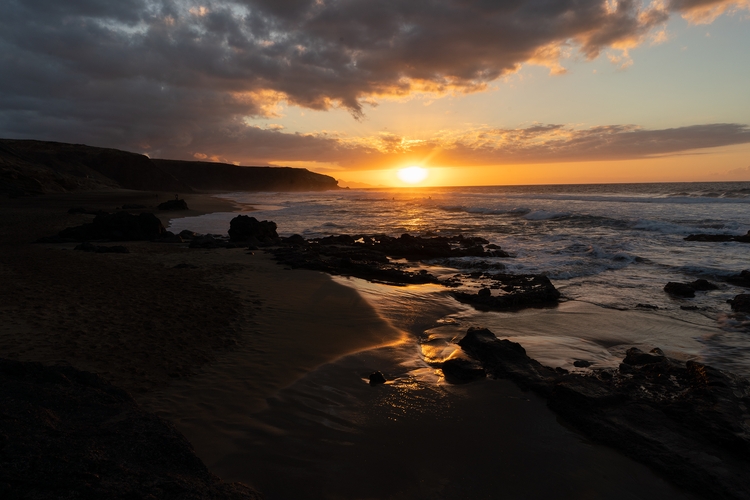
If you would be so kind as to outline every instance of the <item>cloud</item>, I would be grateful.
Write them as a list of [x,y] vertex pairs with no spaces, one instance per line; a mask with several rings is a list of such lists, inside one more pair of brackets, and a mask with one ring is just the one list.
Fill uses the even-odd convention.
[[[505,2],[480,0],[166,0],[8,0],[0,3],[0,136],[62,140],[157,153],[163,151],[183,155],[206,152],[207,137],[232,149],[240,137],[260,137],[261,132],[248,130],[247,117],[277,116],[280,102],[318,110],[343,107],[359,118],[366,104],[384,97],[406,96],[416,92],[477,92],[526,63],[546,65],[554,75],[566,72],[560,60],[576,51],[591,60],[607,49],[623,51],[619,65],[628,65],[627,49],[644,42],[675,12],[701,23],[722,12],[747,7],[750,0],[674,0],[644,4],[638,0],[516,0]],[[305,138],[289,134],[284,140],[309,152],[321,145],[341,145],[331,138]],[[244,147],[266,147],[251,140]]]

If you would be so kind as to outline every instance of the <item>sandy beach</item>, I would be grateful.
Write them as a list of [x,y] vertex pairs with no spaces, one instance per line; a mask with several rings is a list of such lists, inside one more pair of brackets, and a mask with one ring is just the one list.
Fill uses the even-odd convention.
[[[464,498],[491,498],[503,483],[511,496],[527,498],[690,498],[644,467],[607,448],[593,445],[562,425],[540,399],[504,381],[489,380],[468,386],[426,385],[413,378],[415,367],[425,380],[438,380],[433,368],[413,366],[415,347],[354,289],[319,272],[284,269],[263,252],[241,249],[189,250],[186,245],[128,241],[129,254],[101,254],[72,251],[73,244],[45,245],[30,242],[92,218],[66,213],[73,206],[110,210],[127,203],[152,206],[170,196],[121,191],[0,200],[3,223],[0,238],[0,357],[72,367],[96,373],[130,392],[143,407],[169,420],[186,436],[211,471],[225,480],[250,483],[271,498]],[[239,210],[234,204],[206,195],[186,196],[190,212],[158,214],[165,223],[175,216]],[[381,369],[392,382],[374,389],[365,383],[368,371]]]

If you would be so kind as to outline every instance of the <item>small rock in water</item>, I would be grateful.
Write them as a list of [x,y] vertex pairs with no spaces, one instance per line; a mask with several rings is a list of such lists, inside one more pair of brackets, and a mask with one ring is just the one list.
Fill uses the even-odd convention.
[[592,364],[591,362],[584,360],[577,360],[572,364],[576,367],[581,368],[586,368],[591,366]]
[[372,386],[380,385],[381,384],[385,384],[387,380],[386,379],[384,375],[381,372],[377,371],[369,375],[369,384]]
[[750,313],[750,294],[740,294],[731,299],[727,301],[731,306],[732,310],[736,312],[741,312]]
[[695,281],[688,284],[690,287],[697,291],[705,291],[714,290],[718,289],[718,286],[704,279],[699,279]]
[[645,353],[637,348],[634,347],[627,350],[623,363],[634,366],[641,366],[646,364],[659,363],[665,359],[664,353],[660,349],[656,348],[651,351],[651,353]]
[[669,282],[664,286],[664,291],[670,294],[670,295],[688,298],[691,298],[695,296],[695,289],[691,286],[689,284],[676,282]]
[[650,304],[639,303],[635,306],[638,308],[648,309],[657,310],[659,309],[658,306],[657,306]]

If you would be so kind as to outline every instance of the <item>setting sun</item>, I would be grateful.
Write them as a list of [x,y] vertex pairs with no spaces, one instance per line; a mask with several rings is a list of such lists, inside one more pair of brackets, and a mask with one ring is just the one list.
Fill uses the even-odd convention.
[[411,166],[411,167],[400,169],[397,174],[399,178],[404,182],[411,184],[415,184],[425,180],[428,175],[428,170],[424,168],[417,166]]

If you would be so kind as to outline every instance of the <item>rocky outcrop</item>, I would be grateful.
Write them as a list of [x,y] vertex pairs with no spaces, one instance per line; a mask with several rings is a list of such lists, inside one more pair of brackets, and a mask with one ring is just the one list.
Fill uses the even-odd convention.
[[498,338],[488,330],[471,328],[459,343],[464,351],[481,362],[487,373],[497,378],[507,378],[548,398],[548,406],[589,438],[613,447],[652,467],[683,487],[711,498],[750,499],[750,401],[750,381],[694,361],[680,362],[667,357],[658,348],[646,353],[631,347],[618,369],[589,370],[584,373],[568,373],[564,370],[546,367],[530,358],[519,344]]
[[92,222],[79,226],[67,228],[54,237],[42,238],[36,242],[41,243],[80,242],[95,240],[124,241],[153,240],[165,234],[166,230],[159,219],[153,213],[143,213],[136,215],[125,212],[120,212],[109,214],[101,212],[97,215]]
[[460,302],[467,303],[481,310],[494,310],[498,311],[515,310],[530,307],[544,307],[556,305],[560,298],[560,293],[545,275],[514,275],[502,273],[482,273],[476,278],[482,278],[485,286],[474,293],[472,292],[457,290],[450,293]]
[[256,500],[262,498],[256,491],[240,483],[226,484],[210,473],[194,452],[188,441],[167,422],[141,409],[126,392],[106,382],[97,375],[67,367],[47,367],[37,363],[26,363],[0,359],[0,422],[0,497],[10,499],[30,498],[42,500],[85,498],[127,499],[136,498],[173,499]]

